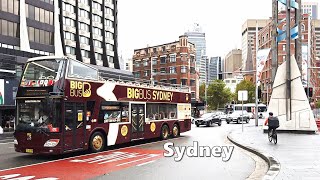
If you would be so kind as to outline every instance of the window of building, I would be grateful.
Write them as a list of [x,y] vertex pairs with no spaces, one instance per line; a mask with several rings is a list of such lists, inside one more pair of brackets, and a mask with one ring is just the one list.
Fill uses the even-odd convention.
[[75,13],[75,7],[72,5],[65,2],[63,2],[62,7],[63,10],[71,13]]
[[113,51],[114,50],[114,46],[111,44],[106,44],[106,49],[110,51]]
[[134,74],[135,78],[140,78],[140,72],[135,72]]
[[231,84],[232,83],[236,83],[236,80],[232,80]]
[[28,27],[29,40],[33,42],[49,45],[53,45],[54,43],[53,32],[50,32],[46,31],[31,27]]
[[90,52],[86,50],[81,50],[81,53],[82,57],[89,58],[90,58]]
[[174,85],[177,84],[177,79],[170,79],[170,83]]
[[102,8],[101,4],[97,3],[98,2],[93,2],[92,5],[93,8],[101,11],[102,10],[101,6]]
[[68,54],[75,55],[75,48],[74,47],[66,46],[66,53]]
[[140,67],[140,62],[136,61],[138,62],[135,62],[135,67]]
[[113,10],[111,8],[107,7],[105,7],[105,13],[110,15],[113,16]]
[[102,54],[98,53],[95,53],[95,59],[98,60],[102,60]]
[[187,79],[181,79],[181,85],[185,86],[186,84],[187,86]]
[[6,12],[8,12],[14,14],[19,15],[19,0],[1,0],[0,3],[0,10]]
[[83,44],[89,45],[89,38],[82,36],[80,36],[80,42]]
[[157,58],[153,58],[152,61],[152,65],[157,65]]
[[102,29],[100,29],[95,27],[94,26],[93,31],[94,34],[102,36]]
[[75,41],[75,34],[69,32],[65,32],[65,39],[66,39],[70,40]]
[[181,73],[187,73],[187,67],[185,66],[181,66]]
[[195,68],[196,67],[190,67],[190,72],[191,74],[195,74],[196,73]]
[[144,60],[143,64],[144,66],[148,66],[148,61],[146,60]]
[[102,17],[101,17],[97,15],[93,15],[93,21],[97,22],[102,23]]
[[106,32],[106,37],[110,39],[113,39],[113,33],[109,32]]
[[160,62],[161,64],[165,64],[166,62],[166,57],[164,56],[165,57],[160,57]]
[[106,19],[105,21],[105,25],[111,28],[113,28],[113,22],[110,20]]
[[97,40],[94,40],[94,44],[96,48],[97,47],[102,48],[102,42]]
[[282,50],[285,51],[286,49],[286,45],[285,44],[281,47],[283,47]]
[[88,25],[84,23],[81,23],[80,21],[80,29],[85,31],[89,31],[89,25]]
[[68,18],[64,17],[63,20],[63,22],[65,25],[74,27],[75,25],[75,20]]
[[89,5],[89,0],[78,0],[79,2],[85,4],[85,5]]
[[195,80],[190,80],[190,86],[195,86]]
[[166,70],[166,68],[160,68],[160,73],[167,73]]
[[157,73],[157,69],[153,68],[155,69],[152,69],[153,74],[154,73]]
[[144,71],[144,76],[149,76],[149,71],[147,70],[148,71]]
[[192,99],[196,98],[195,93],[196,92],[191,92],[191,97]]
[[173,119],[177,118],[177,105],[175,104],[160,104],[162,105],[157,104],[147,103],[146,108],[146,113],[147,115],[146,120],[158,120],[169,119]]
[[114,63],[114,57],[111,56],[107,56],[109,62]]
[[176,55],[170,55],[170,62],[176,62]]
[[176,73],[176,67],[172,67],[172,65],[169,69],[171,75],[172,74]]
[[80,16],[85,18],[89,19],[89,12],[85,10],[81,9],[80,8],[80,13],[79,11]]

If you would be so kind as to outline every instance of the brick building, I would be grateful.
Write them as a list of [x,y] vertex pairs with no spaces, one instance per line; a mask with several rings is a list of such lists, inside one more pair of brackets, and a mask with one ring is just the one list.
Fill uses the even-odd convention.
[[[268,101],[266,100],[271,98],[272,87],[270,86],[272,75],[272,50],[271,50],[266,62],[264,69],[262,71],[261,81],[262,99],[263,103]],[[271,48],[272,42],[272,20],[270,19],[268,24],[264,28],[259,31],[258,35],[258,39],[259,49],[264,49]],[[303,17],[301,20],[301,31],[302,45],[308,46],[308,27],[309,29],[308,15],[303,13]],[[316,61],[316,38],[314,28],[311,28],[311,39],[310,57],[311,61],[310,62],[310,66],[316,66],[317,62]],[[286,41],[284,40],[278,43],[278,67],[286,60]],[[310,83],[312,87],[318,87],[319,78],[317,74],[319,70],[315,69],[313,70],[309,70],[310,75],[309,77]],[[253,48],[253,60],[254,58],[253,65],[254,69],[256,69],[256,42]],[[293,39],[290,46],[292,56],[295,54],[295,42]],[[279,12],[278,19],[284,19],[286,16],[285,12]],[[279,25],[279,29],[285,30],[285,21]],[[251,79],[254,83],[256,78],[251,76],[250,78],[246,77],[246,79]],[[314,91],[314,98],[319,95],[320,91],[318,92]],[[293,22],[291,22],[291,26],[295,25],[293,20]],[[267,99],[267,95],[269,96]],[[294,14],[291,15],[294,16]]]
[[199,76],[196,70],[196,60],[195,56],[196,50],[194,44],[188,41],[188,37],[185,35],[179,37],[179,41],[169,43],[140,49],[135,49],[133,57],[133,74],[137,80],[143,80],[150,83],[151,75],[154,80],[154,83],[158,85],[181,86],[187,86],[191,87],[191,95],[193,100],[199,100]]

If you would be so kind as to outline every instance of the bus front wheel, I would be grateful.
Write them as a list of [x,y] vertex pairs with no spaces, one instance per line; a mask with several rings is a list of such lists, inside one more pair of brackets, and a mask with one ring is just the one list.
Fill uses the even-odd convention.
[[166,124],[162,126],[161,131],[161,139],[164,140],[168,139],[169,135],[169,129],[168,124],[167,126]]
[[96,132],[91,136],[90,141],[90,148],[91,152],[93,152],[94,153],[103,151],[105,147],[105,141],[106,143],[105,136],[100,132]]

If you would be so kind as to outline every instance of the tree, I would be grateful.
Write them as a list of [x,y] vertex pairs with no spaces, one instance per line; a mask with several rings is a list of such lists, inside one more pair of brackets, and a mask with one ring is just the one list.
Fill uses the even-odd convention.
[[202,83],[199,88],[199,96],[202,102],[203,101],[205,100],[205,85],[206,84]]
[[316,108],[320,108],[320,101],[317,101],[315,104]]
[[230,101],[232,97],[232,94],[229,88],[226,88],[226,87],[225,83],[221,80],[215,80],[215,81],[209,84],[207,91],[208,102],[209,108],[210,109],[214,110],[220,108],[224,108],[224,105]]
[[255,85],[250,81],[245,80],[241,81],[238,85],[237,83],[236,89],[236,93],[235,91],[236,97],[238,100],[238,91],[241,90],[247,90],[248,92],[248,99],[247,103],[251,103],[255,102]]

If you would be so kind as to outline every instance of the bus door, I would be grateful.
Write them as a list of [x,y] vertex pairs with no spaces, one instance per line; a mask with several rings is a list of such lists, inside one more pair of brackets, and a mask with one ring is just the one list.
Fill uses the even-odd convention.
[[85,114],[85,107],[84,103],[73,103],[67,102],[69,103],[65,103],[65,112],[64,139],[64,150],[66,151],[74,149],[80,149],[84,148],[85,136],[85,129],[86,125]]
[[144,133],[145,115],[145,104],[131,104],[131,124],[132,128],[131,140],[139,139],[143,139],[144,137]]

